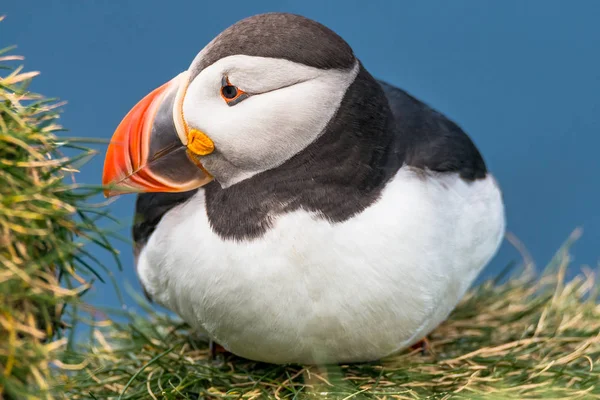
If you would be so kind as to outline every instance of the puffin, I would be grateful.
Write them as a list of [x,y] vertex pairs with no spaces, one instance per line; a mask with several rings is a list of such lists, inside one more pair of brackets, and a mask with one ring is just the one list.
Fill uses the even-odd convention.
[[497,251],[505,233],[505,213],[502,192],[473,141],[455,122],[405,91],[372,76],[344,39],[317,21],[291,13],[265,13],[242,19],[221,32],[195,56],[187,69],[147,94],[125,115],[114,131],[106,152],[102,179],[106,196],[137,194],[132,231],[136,274],[148,298],[178,315],[192,328],[237,357],[274,364],[331,364],[372,362],[391,356],[419,343],[449,315]]

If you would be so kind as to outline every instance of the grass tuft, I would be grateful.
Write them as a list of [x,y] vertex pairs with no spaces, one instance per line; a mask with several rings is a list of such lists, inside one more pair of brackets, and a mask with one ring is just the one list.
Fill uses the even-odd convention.
[[[106,238],[96,226],[94,210],[82,211],[88,207],[87,200],[101,189],[81,189],[72,181],[77,165],[92,155],[93,151],[80,146],[74,141],[57,138],[56,133],[62,129],[58,122],[58,109],[62,104],[29,91],[28,87],[38,72],[24,72],[22,67],[12,68],[4,64],[23,59],[9,54],[9,48],[0,51],[0,171],[0,399],[33,399],[52,398],[52,378],[56,369],[73,368],[65,352],[69,345],[69,338],[64,335],[65,329],[74,323],[73,312],[82,305],[81,296],[90,286],[99,266],[85,260],[82,249],[86,242],[106,242]],[[66,157],[65,150],[74,154]]]

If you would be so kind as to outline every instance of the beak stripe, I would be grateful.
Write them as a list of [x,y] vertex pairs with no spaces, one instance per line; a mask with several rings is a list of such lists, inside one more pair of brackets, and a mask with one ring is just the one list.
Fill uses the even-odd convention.
[[184,118],[183,111],[183,103],[187,90],[189,83],[189,71],[184,71],[174,79],[180,79],[182,83],[179,87],[176,94],[175,99],[173,110],[173,120],[177,134],[183,145],[187,146],[188,142],[187,131],[188,133],[188,128]]

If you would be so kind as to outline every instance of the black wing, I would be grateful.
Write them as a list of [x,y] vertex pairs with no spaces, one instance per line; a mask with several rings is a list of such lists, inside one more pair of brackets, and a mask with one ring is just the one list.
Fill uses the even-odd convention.
[[[164,215],[174,207],[186,201],[194,195],[198,189],[180,193],[143,193],[138,195],[136,201],[134,221],[133,222],[132,234],[134,242],[134,262],[137,271],[138,257],[141,251],[148,241],[149,238]],[[152,300],[142,284],[142,288],[148,300]]]
[[134,243],[134,252],[137,263],[137,258],[141,250],[146,244],[149,238],[164,215],[172,208],[186,201],[194,195],[198,189],[180,193],[142,193],[137,196],[132,232]]
[[413,97],[406,92],[385,82],[378,81],[384,90],[395,119],[398,138],[398,146],[403,150],[405,164],[415,167],[440,172],[457,172],[464,180],[473,180],[485,178],[487,171],[485,163],[480,153],[468,135],[455,123],[439,112]]

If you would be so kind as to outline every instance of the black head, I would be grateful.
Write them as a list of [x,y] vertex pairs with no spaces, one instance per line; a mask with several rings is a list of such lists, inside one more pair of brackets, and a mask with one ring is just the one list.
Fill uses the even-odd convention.
[[267,13],[248,17],[234,24],[225,30],[209,43],[199,55],[190,72],[192,80],[201,71],[208,66],[225,57],[238,54],[251,56],[279,58],[321,69],[351,69],[355,62],[354,53],[346,41],[330,29],[315,21],[299,15],[284,13]]

